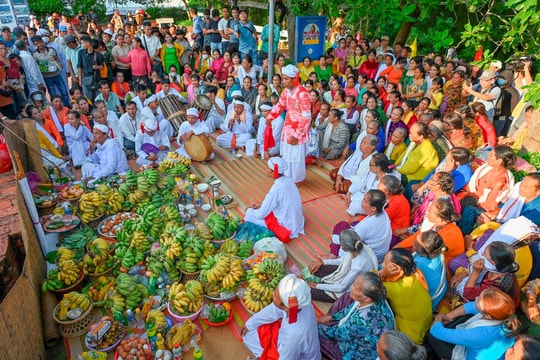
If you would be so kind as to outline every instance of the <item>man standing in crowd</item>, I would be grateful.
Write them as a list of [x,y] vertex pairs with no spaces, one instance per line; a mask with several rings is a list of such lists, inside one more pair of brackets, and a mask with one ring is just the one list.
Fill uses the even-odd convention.
[[195,8],[191,8],[190,10],[190,14],[192,18],[193,22],[193,28],[192,35],[193,45],[197,44],[198,45],[198,49],[201,50],[204,46],[204,38],[203,31],[204,21],[197,13],[197,9]]
[[32,55],[28,50],[24,41],[18,40],[15,43],[15,48],[19,50],[19,53],[25,73],[26,77],[26,82],[30,95],[37,91],[41,91],[45,92],[45,82],[37,64]]
[[235,34],[239,39],[239,50],[242,59],[246,56],[250,56],[253,60],[254,64],[257,64],[257,33],[255,28],[252,22],[248,20],[248,15],[247,10],[243,9],[239,11],[239,22],[235,29]]
[[231,11],[232,13],[232,18],[228,22],[227,27],[224,32],[229,36],[229,50],[231,54],[239,52],[239,39],[236,34],[236,29],[239,23],[239,11],[238,7],[233,7]]
[[95,93],[97,90],[97,83],[96,79],[98,75],[96,73],[104,67],[104,59],[102,54],[94,50],[92,43],[92,39],[88,36],[83,36],[81,39],[82,50],[78,54],[78,78],[80,79],[84,95],[90,99],[95,99]]
[[161,43],[158,37],[152,34],[152,29],[150,21],[145,21],[143,25],[144,32],[141,36],[142,44],[148,53],[152,66],[152,70],[156,70],[161,78],[162,70],[161,61],[159,57],[161,47],[162,47]]
[[218,24],[218,28],[221,38],[221,48],[220,52],[222,56],[228,48],[230,36],[226,32],[230,19],[229,13],[229,9],[227,6],[223,6],[222,11],[222,17],[219,21]]
[[283,129],[281,143],[281,155],[287,164],[285,175],[291,177],[295,183],[300,183],[306,178],[306,167],[305,163],[306,151],[306,144],[311,122],[311,111],[309,95],[306,89],[300,85],[298,75],[299,71],[297,67],[293,65],[287,65],[282,70],[282,79],[284,90],[281,95],[279,101],[268,115],[267,119],[272,120],[279,116],[286,109],[286,117]]
[[480,84],[480,92],[474,91],[472,85],[469,85],[465,82],[463,82],[463,89],[468,93],[474,97],[473,102],[478,102],[484,104],[486,110],[486,114],[489,120],[492,122],[495,114],[495,106],[497,101],[501,94],[501,90],[498,86],[494,85],[495,79],[495,73],[489,70],[483,72],[479,78]]

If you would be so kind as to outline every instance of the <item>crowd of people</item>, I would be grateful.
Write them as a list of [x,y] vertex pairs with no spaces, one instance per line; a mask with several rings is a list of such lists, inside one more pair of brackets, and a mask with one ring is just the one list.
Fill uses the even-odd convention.
[[[536,302],[540,292],[540,248],[537,242],[527,242],[540,224],[540,176],[534,167],[515,153],[539,151],[539,121],[523,96],[532,80],[529,60],[505,65],[495,60],[484,70],[463,60],[447,59],[437,55],[417,56],[407,47],[384,36],[379,39],[356,38],[342,29],[334,35],[334,45],[317,58],[306,57],[300,64],[287,64],[284,55],[278,55],[274,64],[267,63],[269,45],[277,52],[279,28],[270,45],[267,25],[259,35],[244,9],[224,7],[199,14],[192,8],[193,31],[173,26],[155,27],[140,13],[128,20],[117,14],[102,28],[90,13],[71,20],[58,14],[41,23],[35,16],[27,29],[3,27],[0,42],[0,117],[7,127],[12,119],[27,118],[35,121],[45,165],[59,167],[64,173],[87,182],[141,166],[157,166],[171,150],[190,157],[185,145],[194,136],[207,136],[216,131],[216,146],[267,160],[276,181],[262,204],[247,209],[246,220],[273,229],[281,240],[288,241],[305,232],[299,188],[306,178],[306,168],[327,161],[335,167],[330,173],[335,191],[343,195],[343,218],[329,235],[329,254],[318,254],[301,278],[288,274],[275,290],[272,304],[250,319],[242,331],[244,342],[256,357],[269,358],[277,353],[281,359],[344,359],[425,359],[429,356],[453,359],[534,359],[540,340],[530,335],[515,336],[525,328],[531,334],[540,334],[540,312]],[[177,128],[163,115],[162,100],[173,95],[186,109],[185,121]],[[311,300],[333,303],[327,315],[316,317]],[[514,179],[513,168],[530,172],[522,179]],[[198,99],[202,94],[209,102],[209,108],[201,108]],[[268,83],[269,66],[274,75]]]

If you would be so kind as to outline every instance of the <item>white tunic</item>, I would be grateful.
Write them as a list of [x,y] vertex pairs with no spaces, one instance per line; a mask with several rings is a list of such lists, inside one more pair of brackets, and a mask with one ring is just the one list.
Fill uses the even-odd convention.
[[[141,165],[150,165],[153,161],[145,159],[149,155],[141,149],[142,144],[148,143],[154,145],[159,148],[161,146],[165,146],[170,149],[170,143],[168,137],[162,131],[158,130],[152,135],[149,135],[146,131],[144,134],[139,130],[135,138],[135,151],[138,156],[137,160],[137,164]],[[156,154],[159,158],[155,162],[159,163],[167,156],[168,150],[160,151]]]
[[297,187],[291,178],[287,176],[282,176],[274,181],[274,183],[267,194],[259,209],[255,209],[251,208],[247,209],[244,220],[250,222],[255,223],[259,225],[266,226],[264,220],[272,211],[280,225],[291,231],[291,238],[295,238],[304,233],[304,216],[302,210],[302,201]]
[[244,117],[244,121],[235,121],[230,129],[228,126],[229,121],[234,114],[234,110],[228,113],[224,121],[221,125],[221,129],[226,132],[216,137],[216,143],[220,146],[227,148],[232,148],[232,142],[233,134],[236,134],[236,142],[237,146],[244,146],[249,139],[252,138],[253,124],[253,120],[252,113],[245,110],[242,115]]
[[121,148],[124,148],[123,139],[123,134],[120,125],[119,119],[115,112],[113,111],[108,110],[107,120],[107,124],[109,128],[113,131],[114,135],[114,139],[120,144]]
[[93,136],[89,129],[81,123],[77,129],[76,129],[67,122],[64,127],[64,133],[66,140],[70,156],[72,160],[74,166],[78,166],[88,161],[86,154]]
[[216,129],[220,128],[224,118],[224,115],[220,115],[216,107],[220,108],[225,114],[226,107],[224,101],[216,96],[215,101],[215,105],[212,105],[207,117],[204,121],[209,129],[210,133],[214,132]]
[[137,131],[140,129],[141,122],[144,120],[139,112],[136,113],[135,119],[131,119],[127,112],[120,117],[119,122],[120,129],[122,133],[123,138],[134,142]]
[[127,162],[126,156],[122,148],[120,147],[118,142],[109,138],[102,144],[98,144],[96,150],[91,156],[91,163],[85,163],[82,167],[83,179],[90,177],[97,179],[104,177],[107,177],[116,173],[124,173],[129,169]]
[[185,149],[184,144],[181,140],[181,137],[188,132],[193,131],[194,135],[198,135],[203,134],[207,135],[210,133],[207,126],[204,122],[197,121],[194,125],[190,125],[187,120],[180,125],[177,137],[177,141],[179,148],[175,151],[184,157],[191,158]]
[[[280,150],[281,136],[282,131],[285,119],[281,116],[279,116],[272,121],[272,129],[273,137],[275,142],[275,146],[267,150],[270,156],[274,156],[278,155]],[[264,134],[266,127],[266,120],[263,118],[259,119],[259,123],[256,142],[259,147],[259,153],[263,155],[264,149]]]
[[244,343],[253,353],[256,357],[260,357],[263,350],[260,343],[257,330],[260,326],[272,323],[282,318],[281,326],[278,333],[277,348],[280,360],[321,360],[320,346],[315,313],[312,305],[303,308],[299,311],[297,321],[293,324],[288,324],[288,317],[286,312],[278,308],[272,303],[254,315],[246,322],[245,326],[249,330],[243,338]]
[[382,262],[385,255],[388,252],[392,236],[392,231],[389,218],[385,211],[380,214],[366,217],[356,225],[353,228],[358,234],[364,243],[366,243],[375,253],[379,262]]

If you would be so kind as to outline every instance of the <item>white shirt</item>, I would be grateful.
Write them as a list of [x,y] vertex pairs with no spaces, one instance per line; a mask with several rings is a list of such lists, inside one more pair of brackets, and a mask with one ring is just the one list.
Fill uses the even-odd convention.
[[184,121],[179,128],[178,132],[177,139],[178,144],[183,144],[180,140],[182,136],[190,131],[193,131],[194,135],[206,134],[208,135],[209,134],[209,130],[207,126],[204,122],[198,121],[193,125],[191,125],[188,121]]
[[142,121],[142,116],[138,111],[136,114],[135,119],[131,119],[128,113],[126,112],[119,118],[119,125],[124,139],[127,139],[134,142],[137,131],[140,129],[140,125]]
[[302,201],[297,187],[291,178],[287,176],[282,176],[274,181],[274,183],[267,194],[259,209],[252,209],[251,214],[255,217],[261,219],[265,219],[272,211],[279,224],[291,231],[291,238],[295,238],[300,234],[304,234],[304,216],[302,210]]
[[158,50],[162,48],[162,46],[159,40],[156,36],[152,35],[149,37],[143,34],[140,38],[141,38],[142,44],[147,50],[149,54],[150,58],[152,58],[156,52]]
[[312,305],[302,308],[298,313],[297,321],[293,324],[289,324],[287,313],[272,303],[259,312],[255,314],[246,322],[245,326],[249,331],[243,339],[247,347],[255,353],[253,354],[260,357],[262,350],[256,329],[263,325],[268,324],[283,318],[278,334],[277,347],[280,360],[320,360],[321,358],[319,337],[317,327],[315,312]]
[[245,109],[242,116],[244,116],[244,121],[234,121],[233,126],[232,124],[232,129],[228,127],[229,120],[235,115],[234,109],[230,112],[229,112],[225,118],[225,121],[221,125],[221,129],[226,132],[232,132],[238,134],[251,134],[253,129],[253,117],[251,112],[249,112]]
[[166,94],[165,95],[164,90],[159,91],[156,95],[159,100],[160,100],[164,98],[168,95],[174,95],[179,99],[181,103],[187,103],[187,100],[182,96],[180,92],[173,88],[170,88],[168,94]]
[[113,131],[114,135],[114,139],[118,141],[122,149],[124,147],[123,140],[123,134],[120,125],[118,117],[114,111],[112,111],[108,110],[107,120],[108,126]]
[[96,179],[109,176],[116,173],[123,173],[127,171],[129,167],[128,166],[126,157],[124,152],[115,140],[109,138],[102,144],[98,144],[95,152],[91,155],[93,164],[100,164],[90,170],[90,175]]
[[154,145],[159,148],[161,146],[166,146],[170,148],[170,143],[168,137],[162,131],[158,130],[152,135],[149,135],[146,131],[144,134],[139,130],[135,138],[135,151],[140,158],[144,159],[149,155],[141,149],[142,144],[148,143]]
[[45,82],[41,72],[40,71],[37,63],[34,59],[32,55],[26,50],[21,50],[19,55],[20,55],[23,67],[25,72],[26,80],[29,90],[29,95],[39,90],[38,84],[45,85]]
[[[388,252],[392,236],[392,231],[389,218],[385,211],[383,210],[382,214],[369,216],[365,218],[353,227],[364,243],[366,243],[373,251],[376,255],[379,262],[382,262],[385,255]],[[340,257],[341,255],[341,250],[340,251]]]

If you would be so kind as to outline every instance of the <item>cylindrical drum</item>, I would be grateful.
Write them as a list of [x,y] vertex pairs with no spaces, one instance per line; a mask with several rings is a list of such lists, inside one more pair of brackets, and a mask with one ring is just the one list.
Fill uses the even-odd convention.
[[200,95],[197,95],[194,101],[190,106],[196,108],[199,112],[201,121],[202,120],[206,120],[210,111],[212,107],[212,103],[209,97],[203,94],[198,94]]
[[186,110],[184,106],[180,101],[177,96],[171,94],[166,96],[159,101],[160,106],[164,116],[169,120],[175,131],[175,135],[177,134],[181,123],[187,120],[186,115]]
[[192,160],[201,162],[207,159],[211,154],[213,150],[211,143],[208,139],[203,133],[199,135],[192,135],[189,140],[185,142],[184,146],[186,151],[190,156]]

